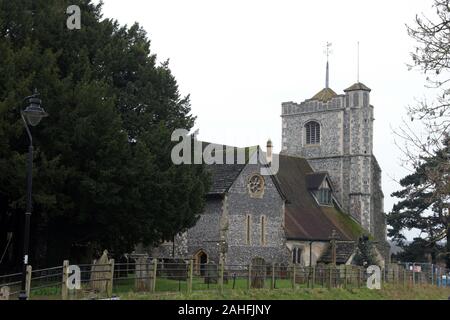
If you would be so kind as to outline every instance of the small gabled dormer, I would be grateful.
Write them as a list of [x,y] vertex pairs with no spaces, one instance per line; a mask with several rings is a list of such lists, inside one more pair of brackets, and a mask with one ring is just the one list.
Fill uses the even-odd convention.
[[333,206],[333,190],[331,182],[327,172],[317,172],[311,173],[306,175],[306,184],[308,189],[312,194],[320,206]]

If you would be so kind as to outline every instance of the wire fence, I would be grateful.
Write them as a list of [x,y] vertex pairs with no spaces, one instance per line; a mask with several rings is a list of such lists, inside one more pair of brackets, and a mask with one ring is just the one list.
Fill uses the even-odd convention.
[[[79,272],[79,287],[73,290],[69,286],[76,278],[69,270],[69,262],[65,261],[63,265],[51,268],[34,270],[29,266],[27,270],[26,291],[29,299],[97,299],[108,298],[128,292],[146,292],[150,293],[167,292],[180,292],[189,293],[196,291],[218,290],[289,289],[312,288],[342,288],[349,289],[366,288],[370,275],[364,267],[349,265],[319,265],[311,267],[297,265],[269,264],[229,265],[210,263],[199,263],[195,260],[139,258],[135,261],[117,262],[111,259],[108,263],[98,264],[85,264],[77,265]],[[450,286],[450,270],[429,264],[404,263],[400,264],[388,264],[380,273],[381,286],[388,284],[407,287],[411,286],[430,285],[441,287]],[[20,293],[22,273],[0,275],[1,299],[16,299]]]

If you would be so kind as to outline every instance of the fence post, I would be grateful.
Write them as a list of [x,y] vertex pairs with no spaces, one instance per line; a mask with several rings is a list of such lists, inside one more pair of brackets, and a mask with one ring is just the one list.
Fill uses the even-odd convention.
[[158,261],[155,257],[153,260],[153,278],[152,287],[150,288],[151,292],[155,292],[156,287],[157,273],[157,263]]
[[192,293],[193,276],[193,259],[190,259],[189,266],[189,271],[188,288],[188,294]]
[[403,269],[403,287],[406,287],[406,269]]
[[292,289],[295,289],[296,285],[295,286],[296,276],[296,265],[294,264],[292,264]]
[[272,274],[271,289],[275,289],[275,263],[272,263]]
[[361,271],[360,267],[357,267],[357,283],[359,289],[361,286]]
[[434,268],[432,263],[431,265],[431,285],[435,284],[434,283]]
[[61,290],[62,300],[67,300],[68,298],[68,290],[67,286],[68,274],[69,260],[65,260],[63,261],[62,280],[62,288]]
[[344,288],[347,289],[347,265],[344,265],[344,280],[345,278],[344,283]]
[[32,267],[31,265],[27,265],[26,272],[26,293],[28,298],[30,298],[31,286],[32,271]]
[[221,295],[223,293],[224,279],[224,262],[222,257],[220,264],[220,284],[219,282],[220,287],[219,287]]
[[114,269],[114,259],[110,259],[109,261],[110,267],[110,271],[109,276],[108,274],[109,279],[107,279],[107,297],[112,297],[113,287]]
[[329,278],[330,276],[329,281],[329,289],[333,288],[332,287],[333,281],[333,266],[331,263],[330,267]]
[[248,278],[247,287],[249,291],[251,288],[251,274],[252,270],[252,266],[251,262],[248,266]]

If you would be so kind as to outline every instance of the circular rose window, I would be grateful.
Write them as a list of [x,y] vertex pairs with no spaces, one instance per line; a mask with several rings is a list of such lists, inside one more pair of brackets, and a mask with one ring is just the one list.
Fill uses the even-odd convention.
[[251,176],[248,181],[248,190],[251,195],[257,195],[255,196],[261,195],[264,189],[264,179],[261,175],[257,174],[255,174]]

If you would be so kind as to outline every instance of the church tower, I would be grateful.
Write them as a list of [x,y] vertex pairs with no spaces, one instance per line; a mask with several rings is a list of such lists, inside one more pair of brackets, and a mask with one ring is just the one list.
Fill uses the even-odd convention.
[[373,153],[373,136],[374,108],[370,103],[370,89],[362,83],[358,82],[344,90],[344,94],[336,94],[329,86],[328,63],[327,61],[326,78],[326,87],[311,98],[300,103],[288,102],[282,103],[282,154],[306,158],[315,171],[327,171],[333,184],[336,199],[345,211],[349,213],[368,231],[375,236],[376,240],[386,241],[386,225],[383,204],[383,194],[381,188],[381,170]]

